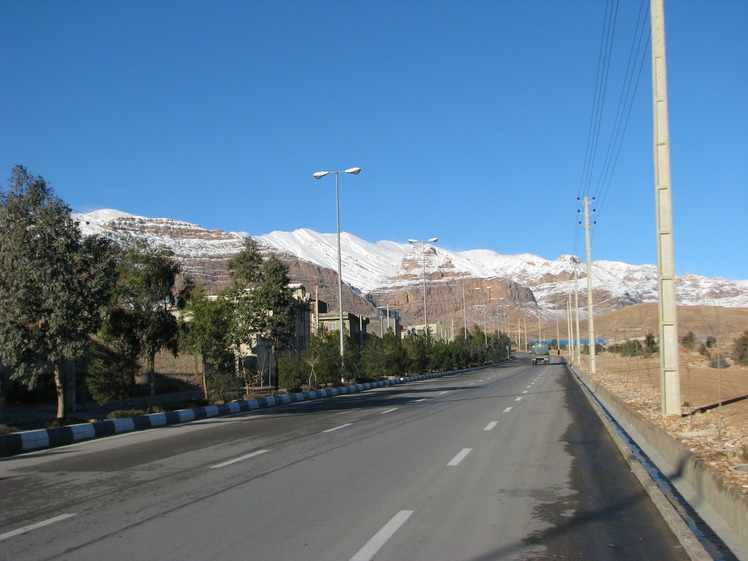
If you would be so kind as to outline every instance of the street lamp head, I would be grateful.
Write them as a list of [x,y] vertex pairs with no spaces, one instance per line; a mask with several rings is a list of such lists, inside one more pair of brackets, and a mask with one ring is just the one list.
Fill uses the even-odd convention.
[[418,243],[418,240],[412,239],[411,239],[406,240],[410,243]]
[[426,241],[430,242],[436,242],[438,241],[438,237],[433,237],[435,238],[431,238]]
[[331,172],[325,171],[318,171],[320,172],[315,172],[313,175],[314,178],[319,179],[325,176]]
[[361,172],[361,168],[359,167],[355,167],[344,170],[346,171],[343,172],[346,173],[357,175]]

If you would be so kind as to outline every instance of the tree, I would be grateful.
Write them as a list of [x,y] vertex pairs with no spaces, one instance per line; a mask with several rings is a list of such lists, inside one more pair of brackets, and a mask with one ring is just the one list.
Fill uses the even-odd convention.
[[402,375],[407,371],[408,359],[407,353],[400,338],[390,331],[381,338],[374,336],[370,337],[365,346],[362,361],[363,371],[367,377],[375,378],[383,376],[397,376]]
[[696,340],[695,336],[693,332],[689,330],[689,332],[683,337],[682,342],[683,347],[691,352],[695,348],[695,344]]
[[209,380],[214,372],[226,374],[231,368],[232,359],[231,346],[232,342],[230,326],[232,319],[232,308],[230,303],[225,297],[210,298],[202,287],[194,287],[190,292],[183,310],[186,318],[181,327],[181,341],[184,348],[200,354],[203,361],[203,388],[204,396],[207,400],[209,393]]
[[289,287],[288,267],[274,255],[264,261],[260,269],[260,282],[250,293],[250,301],[254,310],[253,322],[250,329],[260,337],[270,342],[275,375],[274,380],[275,389],[279,389],[278,364],[278,351],[288,345],[294,333],[293,315],[294,309],[294,302],[292,291]]
[[155,395],[155,356],[161,349],[166,349],[176,356],[178,349],[178,324],[173,312],[177,303],[176,280],[181,268],[167,248],[152,248],[141,242],[134,242],[122,253],[119,262],[114,308],[108,318],[105,328],[110,340],[115,340],[131,354],[144,356],[152,401]]
[[233,307],[232,322],[227,326],[231,338],[234,355],[236,373],[241,375],[243,371],[242,346],[253,347],[255,335],[253,328],[255,321],[255,309],[249,295],[259,281],[260,269],[262,265],[262,258],[258,243],[252,238],[246,238],[242,250],[226,262],[232,285],[225,291],[225,297],[231,300]]
[[32,388],[40,376],[52,369],[57,393],[57,416],[62,419],[74,405],[74,374],[63,375],[63,363],[84,357],[92,334],[99,330],[114,280],[115,263],[112,243],[105,239],[94,237],[83,238],[71,216],[69,207],[57,196],[42,177],[30,175],[24,167],[17,166],[13,169],[9,190],[0,190],[0,361],[14,369],[14,377]]
[[102,343],[93,345],[89,362],[87,384],[88,389],[95,400],[101,405],[114,400],[127,401],[132,409],[132,397],[135,392],[135,376],[139,368],[136,358],[132,356],[118,344],[110,346]]
[[659,352],[659,346],[655,337],[653,333],[648,333],[645,337],[644,343],[643,347],[645,356],[649,356],[655,354]]
[[305,363],[310,366],[310,384],[315,385],[318,383],[332,383],[340,380],[341,372],[341,364],[339,350],[339,339],[335,332],[330,332],[322,326],[312,337],[306,350],[303,355]]
[[748,329],[743,334],[734,340],[733,357],[735,363],[748,366]]
[[233,283],[229,293],[234,302],[234,335],[236,351],[236,362],[241,368],[240,349],[242,344],[254,346],[261,340],[269,341],[275,374],[274,385],[278,389],[277,363],[278,351],[288,345],[294,331],[293,318],[294,302],[292,291],[289,287],[288,268],[281,260],[273,255],[263,259],[257,242],[250,237],[245,242],[243,249],[228,262],[228,269]]

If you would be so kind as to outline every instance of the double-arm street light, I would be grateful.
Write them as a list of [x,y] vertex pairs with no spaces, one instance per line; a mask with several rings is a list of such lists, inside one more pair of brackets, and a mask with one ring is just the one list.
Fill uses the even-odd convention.
[[425,252],[425,243],[427,242],[434,243],[438,241],[438,237],[434,237],[427,240],[422,240],[408,239],[408,242],[412,244],[422,244],[423,275],[423,297],[424,319],[424,333],[428,335],[427,305],[426,286],[426,275]]
[[342,173],[346,173],[356,175],[362,171],[358,166],[341,171],[320,171],[313,174],[313,178],[320,179],[329,174],[335,174],[336,204],[337,230],[337,259],[339,316],[340,326],[340,346],[341,368],[341,382],[345,381],[344,348],[344,324],[342,294],[342,271],[341,248],[341,237],[340,216],[339,195],[338,176]]

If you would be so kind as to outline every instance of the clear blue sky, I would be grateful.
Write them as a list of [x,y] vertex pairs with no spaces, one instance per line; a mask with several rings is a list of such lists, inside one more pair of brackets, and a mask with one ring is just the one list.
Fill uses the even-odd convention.
[[[371,242],[438,236],[440,245],[456,251],[484,248],[507,254],[532,253],[551,259],[570,252],[584,257],[584,235],[577,223],[577,197],[599,195],[591,258],[639,264],[656,263],[650,55],[647,49],[636,92],[618,131],[626,130],[609,179],[601,179],[615,120],[625,78],[641,6],[640,0],[623,0],[618,6],[604,90],[598,68],[608,3],[602,0],[374,1],[75,1],[1,0],[0,5],[0,168],[4,185],[15,163],[47,178],[57,194],[77,211],[111,208],[149,217],[169,217],[213,228],[259,234],[305,227],[321,232],[335,232],[335,177],[314,180],[312,172],[361,166],[360,176],[340,176],[342,229]],[[748,280],[748,3],[743,0],[666,0],[666,14],[674,218],[677,272]],[[595,91],[604,92],[595,152],[588,152]]]

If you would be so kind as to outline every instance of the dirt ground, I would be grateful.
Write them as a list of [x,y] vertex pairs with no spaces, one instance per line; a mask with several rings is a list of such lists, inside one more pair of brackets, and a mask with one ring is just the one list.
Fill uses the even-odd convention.
[[[729,483],[748,494],[748,472],[738,472],[731,470],[735,465],[748,464],[748,367],[732,366],[720,369],[711,368],[707,359],[697,353],[687,353],[681,349],[680,362],[681,392],[683,407],[681,417],[671,416],[663,418],[661,413],[659,359],[638,357],[626,358],[614,353],[606,353],[596,356],[596,379],[620,397],[634,409],[700,455],[707,463],[721,472]],[[588,356],[582,355],[580,363],[574,367],[588,373]],[[701,413],[700,408],[710,408]]]

